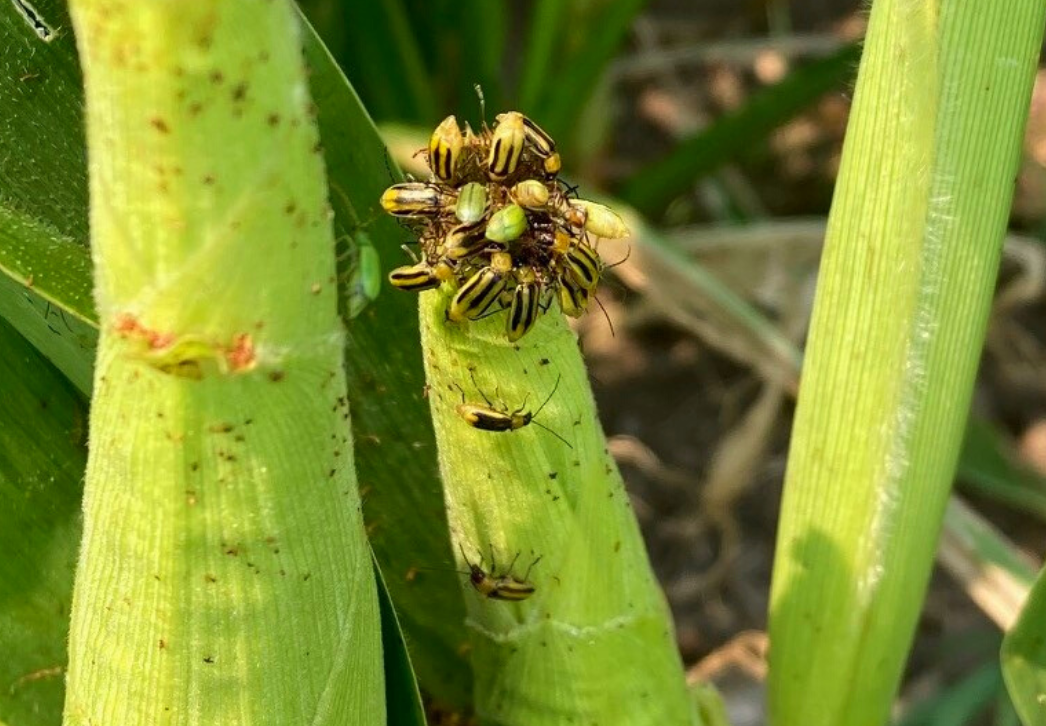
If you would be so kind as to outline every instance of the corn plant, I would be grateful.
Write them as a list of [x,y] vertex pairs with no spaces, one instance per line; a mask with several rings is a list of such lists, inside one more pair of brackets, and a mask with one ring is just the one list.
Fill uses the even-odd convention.
[[[303,3],[324,26],[333,56],[288,1],[71,0],[72,19],[59,0],[13,1],[0,10],[0,475],[0,579],[0,723],[17,725],[77,723],[422,723],[418,685],[436,712],[472,713],[481,723],[727,724],[726,710],[709,685],[686,688],[672,630],[617,469],[607,452],[576,341],[559,313],[576,302],[555,300],[520,337],[506,340],[504,317],[448,322],[454,285],[416,296],[379,287],[400,243],[414,241],[381,210],[382,191],[401,177],[337,58],[374,114],[432,127],[446,106],[484,128],[472,90],[477,79],[495,114],[511,99],[552,133],[568,166],[601,135],[577,122],[642,1],[534,2],[516,79],[505,77],[509,8],[502,2]],[[829,233],[792,445],[771,604],[770,708],[773,724],[886,724],[909,644],[959,450],[1046,8],[1042,1],[875,0]],[[637,172],[620,192],[646,213],[659,213],[695,179],[751,145],[848,75],[860,48],[849,46],[758,94],[751,103]],[[1042,723],[1042,582],[1003,649],[1003,672],[1025,724]],[[801,358],[773,325],[673,249],[650,247],[762,337],[778,362],[795,366]],[[926,705],[935,718],[961,723],[1001,686],[992,663],[965,681],[967,699]],[[637,220],[638,249],[658,236]]]
[[[627,496],[593,415],[593,405],[576,342],[563,322],[547,316],[516,346],[505,341],[502,320],[485,320],[465,332],[446,328],[440,292],[429,292],[422,298],[422,337],[441,462],[451,534],[461,549],[461,565],[487,557],[521,561],[538,587],[530,598],[513,607],[496,607],[475,592],[466,592],[476,678],[476,713],[494,723],[562,723],[585,718],[632,723],[696,723],[681,677],[679,659],[663,599],[654,582]],[[548,393],[557,392],[540,411],[540,425],[497,434],[468,429],[456,409],[462,403],[496,395],[493,404],[512,410]],[[562,682],[554,682],[530,675],[546,669]],[[622,659],[635,659],[624,669]]]
[[[342,388],[338,329],[323,322],[341,281],[351,280],[364,237],[381,233],[370,211],[379,197],[357,179],[339,173],[339,156],[328,151],[332,202],[339,216],[342,275],[332,268],[335,249],[318,178],[318,152],[295,46],[296,35],[283,3],[244,24],[204,3],[179,8],[167,3],[105,7],[73,5],[86,81],[97,307],[74,286],[11,253],[6,260],[30,303],[41,293],[81,320],[40,345],[85,391],[90,390],[90,354],[98,327],[99,358],[93,373],[93,441],[86,491],[86,530],[75,596],[65,712],[67,721],[246,718],[345,720],[351,712],[382,720],[374,584],[358,538],[347,398]],[[639,559],[639,584],[648,591],[636,603],[671,678],[640,689],[641,709],[690,714],[669,625],[630,520],[623,552]],[[418,440],[391,441],[369,424],[364,402],[361,428],[387,478],[425,469]],[[410,373],[385,357],[372,310],[349,333],[375,338],[348,366],[349,373],[369,380],[368,356],[382,357],[387,384]],[[82,222],[18,240],[21,245],[52,239],[74,261],[62,271],[83,281]],[[333,75],[335,90],[313,79],[322,125],[350,103]],[[400,505],[393,536],[439,536],[440,517],[417,528],[403,527],[404,514],[422,517],[425,508]],[[583,714],[597,701],[595,672],[560,709]],[[382,155],[363,116],[362,134],[341,145],[344,153]],[[411,595],[419,615],[431,609],[424,582],[459,579],[452,574],[392,581],[418,583]],[[397,547],[421,564],[442,563],[438,547]],[[315,390],[313,402],[272,415],[269,406],[292,405],[298,385]],[[264,259],[246,246],[262,238],[281,240],[279,254]],[[384,522],[381,514],[372,519],[371,535],[380,560]],[[29,337],[41,333],[41,320],[14,314]],[[314,67],[330,61],[315,42],[305,50]],[[264,290],[283,315],[247,301]],[[436,676],[428,687],[453,702],[456,693]],[[371,397],[372,420],[388,416],[388,404]],[[24,686],[56,675],[45,668],[19,681]],[[143,678],[129,664],[145,659],[157,663]],[[604,625],[610,643],[623,623],[613,618]],[[114,659],[100,657],[111,638],[118,641]],[[439,654],[431,637],[418,662]],[[440,670],[463,655],[448,647]],[[302,674],[328,675],[310,689]],[[142,437],[129,443],[120,436],[125,426]],[[297,645],[293,659],[277,655],[288,643]],[[444,631],[464,633],[460,621],[442,624]],[[291,426],[292,416],[305,416],[310,426]],[[262,148],[285,151],[272,161]],[[255,259],[261,267],[237,264],[237,259]],[[310,490],[303,500],[290,481]],[[606,566],[586,556],[585,567]],[[324,138],[338,143],[340,128]],[[317,322],[304,326],[299,311]],[[233,41],[234,26],[247,36]]]
[[[376,591],[358,503],[336,301],[334,248],[319,148],[290,6],[274,2],[263,11],[241,4],[219,7],[211,3],[95,3],[72,3],[85,80],[96,297],[100,331],[92,401],[91,446],[86,475],[84,533],[72,605],[65,715],[66,723],[261,720],[343,723],[366,713],[365,722],[384,722]],[[295,682],[293,697],[275,684]]]

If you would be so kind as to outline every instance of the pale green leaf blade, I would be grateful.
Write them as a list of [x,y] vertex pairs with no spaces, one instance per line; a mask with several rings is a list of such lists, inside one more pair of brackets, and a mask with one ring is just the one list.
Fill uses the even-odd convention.
[[1046,726],[1046,572],[1040,572],[1016,624],[1004,640],[1001,655],[1004,679],[1011,698],[1025,726]]
[[872,12],[824,254],[790,454],[771,598],[770,629],[773,653],[770,681],[770,716],[777,726],[878,726],[887,717],[911,641],[959,451],[994,285],[1046,11],[1046,3],[1017,0],[983,3],[876,0]]

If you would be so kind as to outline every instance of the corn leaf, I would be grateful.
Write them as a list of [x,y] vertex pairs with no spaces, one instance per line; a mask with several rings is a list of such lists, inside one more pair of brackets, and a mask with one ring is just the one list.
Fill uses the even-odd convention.
[[8,208],[0,208],[0,316],[10,321],[39,349],[85,394],[90,390],[94,351],[97,341],[96,316],[90,294],[90,261],[86,250],[71,240]]
[[385,701],[387,721],[391,724],[407,726],[425,726],[426,720],[424,710],[407,649],[397,615],[379,566],[375,559],[374,563],[374,574],[378,589],[378,595],[381,617],[382,652],[385,672]]
[[0,6],[0,108],[4,109],[0,130],[0,314],[43,351],[85,392],[89,383],[95,333],[84,322],[94,317],[90,278],[90,263],[83,249],[87,236],[87,188],[84,144],[82,138],[81,81],[69,19],[63,2],[44,0],[34,3],[35,13],[15,2]]
[[902,718],[895,722],[895,726],[961,726],[978,723],[977,718],[982,715],[997,698],[1003,686],[1001,673],[997,663],[991,662],[981,666],[972,673],[933,697],[915,706]]
[[403,0],[379,0],[375,2],[360,2],[344,3],[341,8],[348,35],[340,61],[354,85],[358,88],[372,114],[381,119],[424,121],[432,119],[438,111],[431,75],[427,70],[426,57],[412,26],[409,11]]
[[87,186],[83,140],[69,131],[82,128],[82,88],[79,65],[68,61],[75,58],[74,40],[65,4],[56,0],[41,0],[33,3],[7,3],[0,12],[0,32],[5,41],[0,45],[0,102],[4,110],[0,133],[0,207],[25,215],[30,219],[68,238],[84,240],[87,234]]
[[525,109],[534,109],[539,108],[541,94],[552,74],[553,63],[556,56],[557,46],[564,28],[563,20],[569,9],[569,4],[560,0],[536,0],[532,6],[527,27],[526,46],[521,66],[519,87],[517,93],[519,107]]
[[[464,59],[464,68],[459,75],[459,92],[457,98],[457,107],[465,109],[472,104],[477,83],[482,87],[487,102],[492,109],[504,110],[506,53],[511,22],[515,20],[509,14],[510,4],[505,0],[443,0],[446,5],[456,10],[457,15],[455,19],[462,29],[462,47],[452,49],[456,56]],[[474,56],[476,61],[473,66],[471,62]]]
[[[413,665],[426,692],[443,702],[460,707],[470,702],[472,673],[460,647],[465,643],[464,610],[454,572],[434,571],[424,579],[407,576],[416,569],[450,561],[451,555],[431,421],[424,398],[424,382],[415,297],[389,289],[348,325],[347,366],[354,427],[357,434],[356,459],[369,537],[410,644]],[[400,244],[407,240],[401,228],[379,209],[378,199],[389,182],[390,162],[376,130],[354,91],[313,32],[305,34],[305,55],[311,69],[310,82],[325,150],[336,232],[340,240],[350,237],[360,224],[367,228],[387,268],[392,267]]]
[[4,657],[0,663],[0,721],[9,726],[44,726],[61,723],[68,619],[72,593],[72,575],[81,536],[80,507],[81,481],[86,458],[87,405],[72,385],[5,321],[0,320],[0,475],[0,591],[0,641],[4,647]]
[[316,30],[324,45],[339,63],[343,63],[349,42],[349,33],[350,29],[346,21],[346,4],[338,0],[298,0],[298,6],[308,21]]
[[981,419],[971,418],[966,431],[958,471],[959,484],[967,490],[1046,520],[1046,478],[1029,466],[1022,463],[1013,451],[1013,447],[993,425]]
[[876,0],[873,7],[823,258],[788,467],[771,596],[770,631],[774,648],[770,679],[770,717],[777,726],[877,725],[886,721],[912,637],[956,465],[997,270],[1042,33],[1046,3],[1020,0],[986,3]]
[[1025,726],[1043,726],[1046,722],[1046,570],[1039,576],[1015,626],[1007,635],[1003,643],[1001,657],[1005,682],[1011,698]]

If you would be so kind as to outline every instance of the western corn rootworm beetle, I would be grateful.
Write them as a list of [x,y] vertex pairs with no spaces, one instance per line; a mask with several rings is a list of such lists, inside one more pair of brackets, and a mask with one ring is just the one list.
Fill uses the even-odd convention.
[[465,402],[465,392],[458,386],[462,394],[462,403],[456,407],[457,413],[472,427],[486,431],[497,432],[514,431],[533,423],[563,441],[568,447],[573,448],[566,439],[534,419],[551,399],[558,388],[561,378],[557,378],[556,383],[549,395],[537,410],[532,413],[526,410],[526,400],[516,409],[511,411],[504,405],[496,407],[476,383],[474,370],[470,369],[473,385],[484,399],[486,405]]
[[448,319],[454,322],[460,322],[466,319],[475,320],[482,316],[499,298],[506,286],[509,274],[512,269],[511,257],[506,253],[501,252],[492,254],[490,265],[479,270],[462,286],[451,300],[446,313]]
[[489,599],[511,601],[520,601],[529,598],[535,591],[534,585],[529,582],[529,575],[533,567],[541,560],[541,556],[537,557],[527,569],[522,579],[517,578],[512,575],[512,571],[519,556],[518,552],[505,573],[498,575],[494,555],[493,546],[491,546],[491,568],[489,572],[484,570],[481,565],[470,561],[462,548],[459,547],[469,570],[460,572],[469,576],[469,582],[477,592]]

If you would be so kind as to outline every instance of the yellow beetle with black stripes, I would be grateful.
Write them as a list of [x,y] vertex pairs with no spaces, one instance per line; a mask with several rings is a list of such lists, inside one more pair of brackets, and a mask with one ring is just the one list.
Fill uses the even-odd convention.
[[498,300],[505,288],[513,265],[511,256],[505,252],[492,252],[490,265],[479,270],[461,287],[449,303],[446,315],[453,322],[462,322],[466,320],[474,320],[482,316]]

